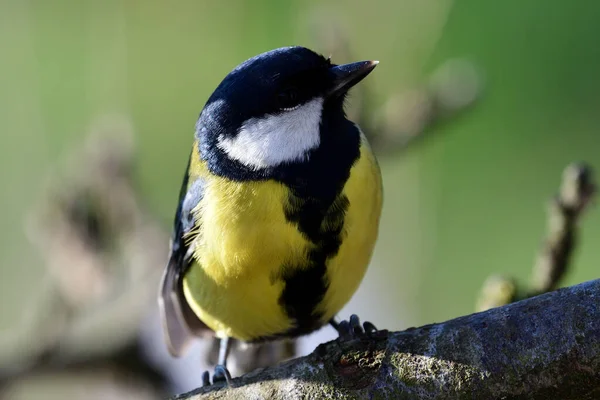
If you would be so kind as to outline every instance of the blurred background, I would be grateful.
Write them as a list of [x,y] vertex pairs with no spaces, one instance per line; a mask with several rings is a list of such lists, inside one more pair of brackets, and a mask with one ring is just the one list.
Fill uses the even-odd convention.
[[[0,222],[0,398],[123,398],[159,398],[198,387],[210,343],[199,343],[187,357],[172,360],[166,352],[156,314],[156,286],[167,256],[168,238],[197,116],[212,90],[233,67],[251,56],[277,47],[299,44],[331,56],[336,63],[368,59],[380,59],[380,66],[350,95],[350,112],[370,136],[383,167],[385,204],[376,252],[362,286],[340,316],[346,318],[352,313],[394,331],[472,313],[482,284],[491,273],[503,273],[526,282],[545,233],[547,200],[556,193],[564,166],[580,159],[598,168],[600,149],[600,46],[600,2],[545,0],[486,2],[477,0],[261,1],[131,1],[0,0]],[[600,214],[592,210],[582,224],[581,240],[564,286],[598,277]],[[333,330],[327,328],[300,341],[296,354],[307,354],[320,342],[335,338]]]

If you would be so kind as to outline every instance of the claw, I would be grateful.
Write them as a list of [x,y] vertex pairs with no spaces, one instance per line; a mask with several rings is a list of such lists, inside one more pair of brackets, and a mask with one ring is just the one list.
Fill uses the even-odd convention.
[[377,332],[378,330],[375,325],[368,321],[366,321],[363,323],[363,327],[366,334],[369,335]]
[[361,324],[359,317],[354,314],[350,316],[349,320],[344,320],[338,323],[337,321],[333,320],[330,323],[338,332],[341,341],[346,341],[363,337],[368,336],[378,331],[374,324],[367,321]]
[[230,387],[232,382],[232,378],[230,373],[227,368],[223,365],[217,365],[214,372],[213,379],[213,383],[221,382],[225,381],[228,387]]
[[350,316],[349,322],[352,333],[356,336],[360,336],[360,335],[364,334],[364,330],[360,324],[360,320],[358,316],[354,314]]
[[[218,363],[215,367],[213,375],[212,384],[226,382],[227,387],[232,387],[232,378],[230,373],[226,367],[226,363],[228,355],[230,348],[231,341],[229,337],[225,337],[220,339],[218,360]],[[202,376],[203,386],[211,386],[209,371],[205,371]]]
[[211,385],[210,380],[210,374],[208,371],[204,371],[202,375],[202,386],[209,386]]
[[232,378],[230,373],[226,367],[220,364],[215,367],[212,379],[212,384],[210,378],[210,373],[206,370],[202,375],[202,386],[210,386],[213,384],[225,382],[227,387],[232,387]]
[[343,340],[351,340],[353,335],[352,334],[352,330],[348,321],[346,320],[342,320],[338,325],[337,332],[338,330],[339,337]]

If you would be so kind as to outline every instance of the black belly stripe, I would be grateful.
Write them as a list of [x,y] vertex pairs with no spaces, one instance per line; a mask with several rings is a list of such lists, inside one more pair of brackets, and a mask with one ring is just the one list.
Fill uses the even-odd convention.
[[345,195],[339,193],[333,201],[325,201],[312,198],[301,198],[291,194],[285,212],[286,218],[291,222],[297,224],[298,229],[316,246],[309,253],[307,259],[301,264],[283,266],[283,272],[280,277],[284,281],[285,286],[279,301],[290,318],[295,321],[295,326],[292,330],[285,332],[283,336],[296,336],[306,334],[318,329],[321,325],[322,314],[316,311],[317,306],[322,300],[329,286],[326,275],[328,260],[337,254],[343,238],[343,231],[345,214],[350,203]]

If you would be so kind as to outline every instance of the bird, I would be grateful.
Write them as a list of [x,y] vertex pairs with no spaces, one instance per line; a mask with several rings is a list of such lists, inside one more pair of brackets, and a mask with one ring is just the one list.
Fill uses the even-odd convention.
[[[383,195],[382,178],[378,162],[359,126],[347,118],[344,108],[349,90],[373,71],[379,61],[362,61],[339,65],[316,52],[300,45],[274,49],[248,59],[229,72],[207,100],[196,122],[193,145],[180,191],[170,246],[170,254],[159,289],[158,302],[165,340],[170,354],[175,357],[181,356],[196,337],[215,337],[220,339],[220,351],[212,382],[232,382],[226,366],[231,339],[254,343],[303,336],[330,324],[344,337],[375,332],[375,326],[367,321],[361,324],[357,315],[338,323],[337,314],[357,290],[369,265],[378,235]],[[211,385],[209,373],[204,372],[203,385]]]

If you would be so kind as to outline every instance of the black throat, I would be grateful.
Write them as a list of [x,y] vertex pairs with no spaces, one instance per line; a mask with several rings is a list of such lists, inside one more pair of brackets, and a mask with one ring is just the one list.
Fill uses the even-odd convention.
[[218,137],[222,135],[224,130],[237,128],[222,126],[208,115],[202,115],[196,133],[200,153],[212,173],[236,181],[250,181],[275,180],[283,183],[296,192],[299,196],[306,197],[330,198],[340,191],[348,177],[351,166],[358,159],[360,152],[360,132],[354,123],[347,119],[343,110],[343,104],[344,98],[340,97],[326,101],[323,107],[320,129],[320,142],[319,147],[308,152],[307,156],[308,161],[291,162],[272,167],[260,169],[253,169],[228,156],[218,145]]

